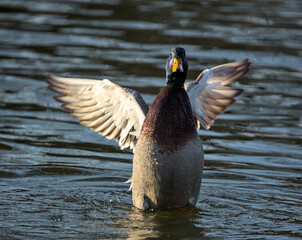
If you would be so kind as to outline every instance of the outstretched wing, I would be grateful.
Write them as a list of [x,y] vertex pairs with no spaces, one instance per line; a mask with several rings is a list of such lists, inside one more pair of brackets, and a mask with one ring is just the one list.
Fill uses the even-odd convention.
[[80,120],[80,124],[88,127],[94,131],[99,133],[110,139],[114,139],[118,142],[121,149],[129,147],[133,149],[138,139],[143,122],[148,111],[148,107],[142,97],[137,91],[119,86],[106,79],[102,80],[79,79],[58,77],[50,75],[46,80],[49,84],[50,89],[63,95],[54,98],[63,103],[62,107],[70,111],[71,116]]
[[[226,87],[225,85],[229,84],[245,74],[249,71],[249,67],[251,63],[248,58],[238,62],[234,62],[218,66],[213,68],[204,70],[197,78],[194,82],[189,83],[185,84],[185,88],[189,97],[192,108],[193,114],[194,116],[205,129],[209,129],[211,125],[217,118],[221,114],[226,111],[227,107],[231,106],[235,102],[234,98],[241,94],[243,90],[238,88]],[[197,124],[198,129],[200,124]]]

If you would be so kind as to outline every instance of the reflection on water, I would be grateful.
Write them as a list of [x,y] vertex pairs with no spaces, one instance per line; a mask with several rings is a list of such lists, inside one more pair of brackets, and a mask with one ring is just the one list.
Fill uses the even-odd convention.
[[132,213],[130,216],[131,226],[128,233],[128,239],[143,239],[148,238],[161,239],[159,238],[165,239],[170,238],[174,239],[176,238],[180,239],[187,238],[189,235],[191,239],[205,239],[205,231],[202,226],[200,227],[195,224],[196,218],[198,218],[198,209],[189,209],[185,208],[183,209],[173,210],[158,212],[148,212],[144,213],[136,209]]
[[[141,1],[97,0],[93,1],[69,0],[42,1],[1,0],[0,5],[0,175],[0,239],[121,239],[168,238],[176,239],[225,238],[301,238],[302,226],[301,208],[302,164],[302,131],[301,44],[302,6],[299,0],[262,2],[256,1]],[[132,207],[131,195],[125,182],[132,174],[132,152],[120,150],[114,141],[110,141],[79,125],[52,98],[53,94],[46,88],[45,77],[48,73],[64,76],[102,79],[107,78],[118,84],[138,90],[149,105],[165,83],[165,61],[171,47],[180,44],[186,48],[189,65],[189,79],[193,80],[203,69],[227,62],[249,57],[254,63],[250,73],[234,86],[246,90],[233,107],[216,121],[211,130],[198,132],[204,143],[205,155],[205,170],[197,208],[143,213]]]

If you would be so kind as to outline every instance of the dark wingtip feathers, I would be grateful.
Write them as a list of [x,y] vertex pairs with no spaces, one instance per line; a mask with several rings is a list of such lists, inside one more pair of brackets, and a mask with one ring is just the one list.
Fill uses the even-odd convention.
[[243,64],[245,67],[243,74],[244,75],[249,72],[250,68],[250,67],[252,63],[249,59],[250,58],[245,58],[243,61],[244,64]]

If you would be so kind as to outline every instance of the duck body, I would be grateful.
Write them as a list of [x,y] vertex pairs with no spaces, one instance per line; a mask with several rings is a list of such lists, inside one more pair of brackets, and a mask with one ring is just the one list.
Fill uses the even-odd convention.
[[186,92],[183,87],[176,87],[167,85],[158,95],[149,110],[144,121],[139,138],[134,150],[132,185],[133,196],[132,197],[134,206],[140,209],[162,209],[180,207],[188,205],[195,205],[198,197],[201,183],[204,159],[202,143],[198,135],[191,108],[190,102]]

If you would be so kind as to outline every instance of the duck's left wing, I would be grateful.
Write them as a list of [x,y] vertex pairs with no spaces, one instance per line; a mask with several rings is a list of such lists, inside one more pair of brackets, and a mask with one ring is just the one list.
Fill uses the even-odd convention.
[[222,65],[209,69],[204,70],[197,78],[194,82],[189,83],[185,84],[185,88],[189,97],[194,117],[197,119],[197,128],[199,128],[199,122],[205,129],[209,129],[214,121],[216,120],[219,115],[226,111],[227,107],[231,106],[235,101],[235,97],[241,94],[243,90],[238,88],[226,87],[225,85],[229,84],[234,81],[248,72],[251,62],[247,59],[238,62],[234,62]]
[[80,120],[80,124],[88,127],[94,131],[99,133],[110,139],[114,139],[118,142],[121,149],[129,147],[134,148],[139,136],[142,125],[148,110],[148,106],[137,91],[119,86],[106,79],[102,80],[80,79],[59,77],[50,75],[46,80],[49,84],[50,89],[63,95],[54,98],[63,103],[62,107],[70,111],[71,116]]

